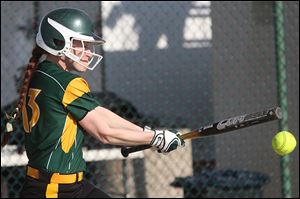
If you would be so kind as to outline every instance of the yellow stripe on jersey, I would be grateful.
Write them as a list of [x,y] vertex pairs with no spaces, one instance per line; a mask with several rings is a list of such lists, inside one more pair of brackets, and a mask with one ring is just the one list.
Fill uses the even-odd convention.
[[33,127],[35,126],[39,119],[40,115],[40,110],[38,105],[35,100],[41,91],[40,89],[30,88],[28,92],[29,100],[28,105],[31,109],[32,111],[32,115],[29,125],[28,122],[28,118],[26,106],[26,99],[25,97],[25,101],[22,107],[23,127],[26,133],[30,133],[31,132]]
[[61,138],[61,140],[62,150],[66,153],[68,153],[70,149],[74,143],[77,130],[77,123],[75,119],[69,114],[68,114],[66,119],[65,124]]
[[46,194],[46,198],[58,198],[58,184],[54,183],[51,183],[47,185]]
[[67,107],[68,104],[72,103],[72,102],[86,93],[90,92],[90,90],[87,83],[83,78],[79,77],[74,79],[68,84],[68,85],[65,91],[62,102],[65,107]]
[[32,111],[32,117],[30,121],[30,131],[32,131],[32,128],[35,126],[39,119],[40,115],[40,110],[38,105],[35,100],[37,96],[38,96],[41,91],[42,90],[38,89],[30,88],[28,93],[29,99],[28,105],[31,107]]

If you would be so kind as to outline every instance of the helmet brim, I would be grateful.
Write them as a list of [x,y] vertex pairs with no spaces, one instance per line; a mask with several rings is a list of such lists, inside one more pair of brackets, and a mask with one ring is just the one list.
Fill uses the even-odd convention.
[[94,33],[92,33],[92,38],[93,36],[94,41],[91,41],[91,42],[99,44],[104,44],[106,41]]
[[71,37],[74,39],[85,42],[90,43],[94,45],[101,45],[105,43],[106,41],[104,40],[100,37],[93,33],[93,35],[85,36],[87,35],[77,35],[77,37]]

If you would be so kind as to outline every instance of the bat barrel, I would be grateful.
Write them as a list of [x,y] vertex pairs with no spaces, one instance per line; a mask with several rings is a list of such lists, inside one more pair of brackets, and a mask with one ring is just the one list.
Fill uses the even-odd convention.
[[[181,139],[193,139],[199,137],[206,136],[215,135],[247,127],[274,120],[283,118],[282,117],[282,112],[280,108],[281,107],[275,107],[262,111],[238,116],[223,120],[207,126],[196,129],[188,133],[181,135]],[[139,145],[141,146],[127,147],[122,147],[121,152],[121,153],[124,157],[128,157],[129,154],[135,152],[147,149],[152,147],[149,145]]]

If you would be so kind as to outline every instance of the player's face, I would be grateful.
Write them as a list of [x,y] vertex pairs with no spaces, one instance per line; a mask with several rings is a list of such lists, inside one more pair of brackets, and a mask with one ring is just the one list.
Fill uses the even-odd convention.
[[69,60],[71,63],[74,69],[79,72],[85,72],[89,63],[89,62],[92,58],[93,57],[91,53],[92,51],[91,46],[89,43],[80,41],[78,40],[73,40],[72,49],[72,53],[78,57],[80,57],[79,63],[71,60]]

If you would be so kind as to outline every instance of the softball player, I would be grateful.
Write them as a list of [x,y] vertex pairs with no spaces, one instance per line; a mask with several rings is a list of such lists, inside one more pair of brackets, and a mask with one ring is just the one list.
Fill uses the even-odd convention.
[[[82,198],[89,197],[103,198],[109,196],[84,179],[84,174],[86,167],[81,148],[85,133],[90,134],[104,144],[125,145],[130,146],[146,144],[150,144],[160,152],[167,153],[183,145],[183,141],[174,133],[170,131],[150,130],[144,133],[142,128],[124,119],[104,108],[91,96],[88,84],[82,77],[69,72],[74,71],[84,72],[88,69],[93,70],[103,57],[95,52],[93,46],[103,44],[105,41],[93,33],[93,27],[92,22],[88,15],[81,10],[69,8],[54,9],[42,19],[36,38],[36,46],[29,61],[20,93],[20,101],[18,107],[22,113],[23,125],[25,133],[25,147],[29,161],[27,166],[25,183],[21,193],[21,197],[53,197],[78,197]],[[42,55],[45,55],[45,59],[41,60]]]

